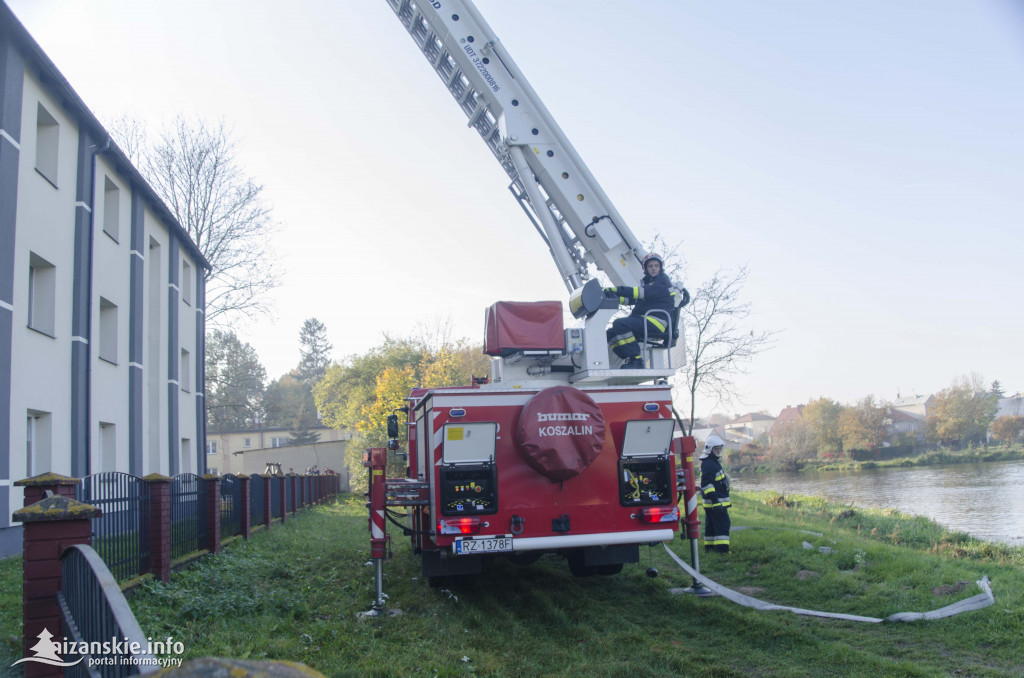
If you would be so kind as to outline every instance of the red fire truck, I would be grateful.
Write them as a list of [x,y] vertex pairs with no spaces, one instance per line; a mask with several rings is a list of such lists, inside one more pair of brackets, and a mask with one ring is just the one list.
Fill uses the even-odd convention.
[[[424,574],[432,584],[481,571],[487,559],[504,556],[525,564],[545,553],[561,554],[574,575],[613,574],[639,558],[639,546],[672,540],[681,518],[677,501],[685,493],[688,537],[696,538],[692,438],[678,438],[668,379],[686,362],[678,311],[658,313],[668,339],[641,341],[644,367],[620,370],[620,360],[608,350],[605,331],[618,309],[618,300],[605,297],[603,285],[641,286],[644,250],[476,8],[468,0],[421,2],[386,0],[511,180],[510,190],[545,241],[569,293],[568,311],[582,326],[564,327],[562,302],[497,302],[486,311],[484,351],[492,358],[490,376],[464,388],[416,389],[407,398],[407,472],[404,478],[386,478],[386,449],[368,450],[371,544],[377,575],[376,611],[382,609],[381,570],[387,542],[386,519],[394,507],[407,507],[407,523],[401,526],[422,559]],[[397,415],[389,419],[389,437],[396,452],[400,429]]]

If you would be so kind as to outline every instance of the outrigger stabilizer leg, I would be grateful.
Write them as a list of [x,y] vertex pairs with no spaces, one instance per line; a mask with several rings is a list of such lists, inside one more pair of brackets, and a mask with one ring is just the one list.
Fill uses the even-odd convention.
[[[697,494],[694,461],[696,446],[694,438],[687,436],[673,442],[680,459],[684,477],[684,488],[685,514],[682,520],[682,527],[690,543],[691,557],[691,565],[695,571],[700,572],[698,551],[700,528],[700,522],[697,516]],[[691,587],[683,588],[681,592],[704,597],[714,595],[712,591],[701,584],[693,577]]]
[[387,538],[385,513],[386,509],[386,448],[372,448],[365,451],[363,465],[369,469],[369,487],[367,507],[369,511],[369,527],[371,535],[371,556],[375,572],[375,597],[370,610],[360,613],[359,617],[383,617],[386,596],[383,592],[383,562],[386,555]]

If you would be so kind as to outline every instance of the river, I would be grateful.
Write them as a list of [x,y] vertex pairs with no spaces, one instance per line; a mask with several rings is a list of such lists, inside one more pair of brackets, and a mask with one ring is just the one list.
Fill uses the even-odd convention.
[[783,493],[823,496],[835,501],[870,508],[892,508],[905,513],[926,516],[949,528],[967,532],[977,538],[1024,547],[1024,461],[1005,462],[824,472],[780,473],[733,476],[733,487],[740,491],[774,490]]

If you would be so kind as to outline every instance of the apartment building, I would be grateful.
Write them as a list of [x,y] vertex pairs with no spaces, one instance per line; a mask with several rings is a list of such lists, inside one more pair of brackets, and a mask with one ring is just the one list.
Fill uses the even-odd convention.
[[204,280],[209,264],[174,217],[7,6],[0,1],[0,556],[20,550],[20,527],[10,524],[11,513],[23,504],[22,493],[14,481],[49,471],[79,477],[102,471],[122,471],[138,475],[205,471],[204,334]]

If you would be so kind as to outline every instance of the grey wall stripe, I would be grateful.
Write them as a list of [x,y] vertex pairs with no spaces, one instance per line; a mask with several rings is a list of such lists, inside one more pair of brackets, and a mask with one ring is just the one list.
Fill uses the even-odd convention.
[[[129,425],[128,437],[129,443],[129,474],[142,476],[144,465],[143,420],[143,368],[144,306],[145,254],[147,250],[144,243],[144,203],[138,191],[133,185],[131,200],[130,226],[131,230],[129,260],[130,274],[129,341],[128,353]],[[140,258],[135,252],[142,253]],[[160,469],[152,469],[154,473]]]
[[[95,140],[80,124],[76,169],[76,203],[74,221],[74,240],[72,284],[72,337],[91,338],[92,246],[92,216]],[[71,348],[71,476],[82,477],[89,474],[91,466],[90,435],[90,343],[72,340]]]
[[205,474],[207,470],[205,445],[206,441],[205,373],[205,270],[200,266],[194,266],[192,270],[197,279],[195,300],[196,318],[196,395],[197,465],[200,474]]
[[[0,138],[0,301],[13,308],[14,264],[14,253],[18,183],[19,150],[11,140],[20,145],[21,117],[25,61],[5,35],[0,31],[0,128],[4,133]],[[13,311],[0,305],[0,479],[10,480],[10,438]],[[0,529],[10,525],[9,498],[10,487],[2,483],[0,490]]]
[[179,400],[179,305],[179,244],[173,233],[169,232],[168,261],[168,407],[169,475],[174,476],[180,473]]

